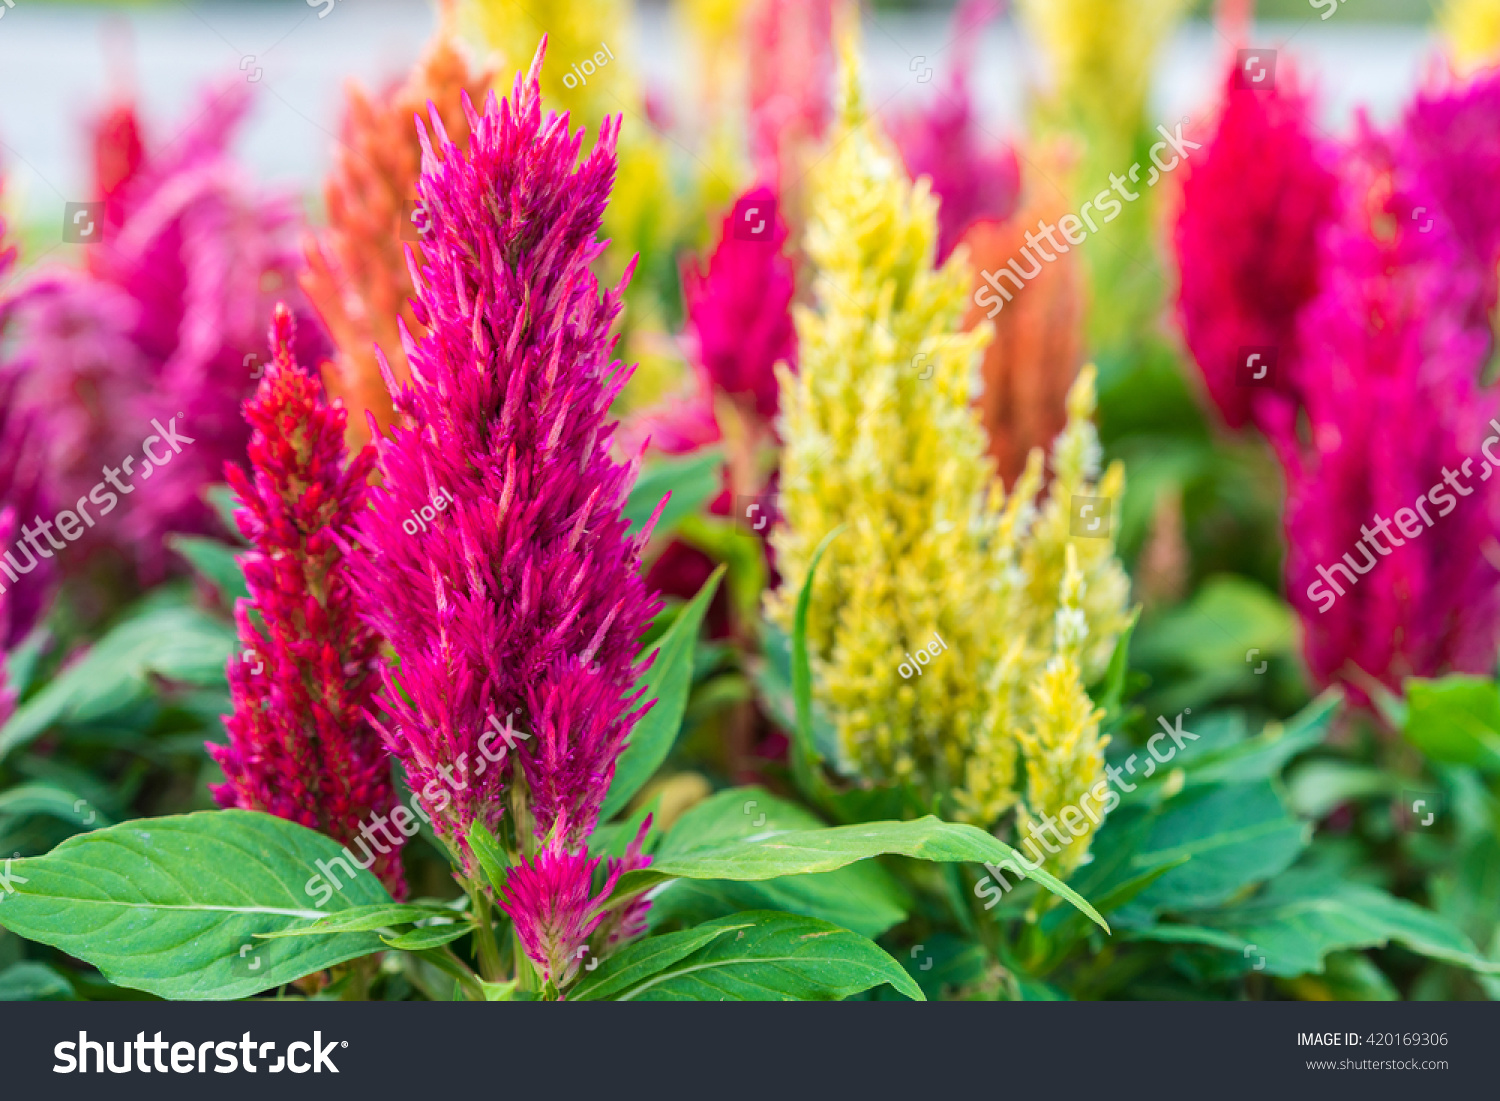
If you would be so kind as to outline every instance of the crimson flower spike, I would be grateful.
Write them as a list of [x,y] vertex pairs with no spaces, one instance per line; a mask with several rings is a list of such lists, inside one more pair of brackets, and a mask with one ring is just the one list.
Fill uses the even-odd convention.
[[213,792],[221,806],[262,810],[319,830],[344,843],[350,860],[374,871],[398,898],[406,891],[399,854],[405,836],[384,823],[396,802],[388,755],[368,716],[376,686],[380,638],[358,619],[340,532],[368,510],[368,480],[375,457],[368,447],[346,462],[344,407],[326,402],[319,379],[299,364],[292,351],[296,326],[285,304],[276,306],[271,336],[273,359],[243,412],[252,429],[249,474],[228,463],[224,473],[241,504],[235,521],[254,548],[241,558],[251,599],[239,602],[235,616],[244,653],[230,662],[229,679],[234,712],[226,721],[230,744],[208,746],[227,777]]

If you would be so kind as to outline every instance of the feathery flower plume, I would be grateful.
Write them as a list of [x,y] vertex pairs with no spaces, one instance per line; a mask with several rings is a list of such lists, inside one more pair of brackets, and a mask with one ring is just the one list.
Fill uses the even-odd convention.
[[[958,785],[969,736],[968,717],[981,710],[982,621],[969,613],[987,588],[982,535],[973,517],[989,482],[982,432],[968,404],[971,364],[991,334],[959,331],[970,276],[959,257],[934,270],[936,204],[925,181],[908,182],[895,152],[870,120],[860,97],[852,34],[844,40],[841,115],[828,158],[815,169],[806,239],[818,309],[796,311],[802,373],[779,371],[784,437],[780,506],[786,522],[771,539],[785,583],[767,602],[771,616],[786,630],[815,546],[846,518],[850,529],[830,545],[815,583],[807,634],[824,704],[831,705],[845,762],[865,775],[882,780],[929,780],[941,790]],[[897,671],[907,654],[936,638],[949,646],[920,679],[907,680]]]
[[[1272,91],[1235,90],[1231,77],[1217,127],[1202,151],[1189,162],[1175,238],[1180,275],[1179,311],[1185,339],[1202,372],[1208,392],[1230,428],[1252,423],[1280,437],[1290,430],[1298,377],[1297,318],[1317,291],[1320,283],[1318,236],[1336,213],[1337,181],[1329,154],[1313,139],[1308,103],[1284,72]],[[1243,360],[1256,353],[1277,358],[1263,385],[1250,385]]]
[[[970,402],[971,365],[990,335],[987,328],[958,332],[970,285],[968,268],[955,257],[934,271],[936,212],[924,181],[911,185],[859,104],[851,41],[846,41],[842,123],[831,155],[815,176],[807,245],[819,307],[797,311],[802,372],[780,372],[785,440],[780,503],[785,520],[772,537],[785,584],[768,598],[768,614],[786,630],[814,547],[841,522],[849,528],[829,546],[813,587],[807,630],[817,698],[835,724],[843,769],[878,782],[906,782],[966,820],[990,826],[1017,800],[1018,730],[1034,729],[1037,749],[1056,770],[1066,752],[1093,753],[1075,692],[1100,673],[1124,624],[1127,582],[1108,538],[1070,541],[1071,495],[1119,497],[1124,473],[1117,465],[1098,483],[1099,444],[1089,421],[1094,405],[1092,368],[1082,374],[1068,399],[1069,426],[1054,446],[1052,492],[1039,507],[1043,454],[1036,450],[1009,499],[994,485],[982,430]],[[1028,689],[1058,654],[1075,662],[1077,677],[1054,677],[1040,698]],[[926,664],[910,655],[920,648],[931,656]]]
[[403,84],[373,96],[351,80],[347,88],[347,111],[333,168],[324,186],[329,228],[304,242],[308,265],[301,277],[302,285],[333,337],[339,352],[323,373],[331,396],[343,399],[349,411],[348,429],[351,446],[360,446],[370,438],[365,412],[372,412],[382,432],[392,423],[393,407],[374,352],[377,345],[383,350],[398,386],[408,381],[409,371],[397,330],[398,315],[413,334],[420,332],[409,300],[413,290],[401,242],[417,232],[411,208],[422,157],[413,118],[433,103],[441,115],[446,130],[460,148],[467,144],[468,124],[458,104],[461,90],[482,98],[493,74],[472,71],[453,38],[451,5],[445,5],[438,31]]
[[[543,115],[539,91],[545,40],[505,101],[491,93],[481,115],[463,98],[471,135],[467,152],[455,147],[435,112],[421,131],[423,169],[418,188],[430,228],[418,247],[427,263],[415,273],[415,311],[424,335],[403,334],[413,381],[396,395],[397,427],[377,444],[383,480],[364,519],[355,576],[368,623],[391,642],[401,666],[385,670],[383,735],[467,876],[477,871],[464,837],[475,820],[501,835],[506,775],[511,777],[508,843],[528,861],[529,871],[513,870],[509,900],[518,929],[536,930],[526,953],[553,977],[590,927],[592,908],[579,859],[613,775],[615,758],[638,716],[636,645],[658,606],[638,574],[639,551],[650,529],[632,538],[620,513],[636,468],[611,460],[608,409],[630,372],[613,359],[610,329],[620,311],[622,287],[602,291],[589,266],[601,253],[598,231],[614,175],[618,117],[606,119],[594,149],[580,160],[582,131],[570,135],[566,116]],[[496,769],[474,768],[494,715],[516,716],[527,738],[502,750]],[[443,491],[453,503],[429,530],[414,536],[410,516]]]
[[755,0],[748,19],[749,63],[750,152],[757,180],[776,182],[778,193],[789,194],[786,186],[800,175],[799,163],[806,150],[822,138],[833,117],[832,84],[834,53],[832,36],[834,0]]
[[970,84],[977,42],[985,26],[1002,11],[1001,0],[963,0],[956,12],[954,58],[946,89],[939,90],[925,108],[899,119],[891,132],[911,178],[926,176],[939,203],[938,263],[945,261],[968,228],[979,219],[1005,220],[1014,213],[1020,186],[1020,167],[1014,150],[1007,145],[990,151],[984,129],[976,122]]
[[[36,440],[37,418],[21,410],[18,399],[20,376],[12,365],[0,359],[0,509],[8,512],[11,526],[0,534],[0,601],[4,604],[0,617],[0,665],[5,651],[27,636],[40,615],[55,572],[55,558],[38,558],[15,544],[27,516],[51,515],[43,491],[44,465],[42,449]],[[17,247],[7,244],[5,219],[0,218],[0,347],[5,346],[14,301],[5,289],[17,257]],[[20,559],[29,560],[31,567],[23,569]]]
[[[43,418],[49,489],[58,500],[76,501],[100,481],[102,469],[138,452],[152,418],[175,418],[194,443],[152,474],[149,492],[132,496],[129,507],[85,537],[114,544],[135,559],[148,579],[168,565],[161,537],[170,532],[217,532],[218,520],[199,492],[217,478],[224,462],[242,459],[249,433],[238,406],[251,389],[262,346],[262,327],[275,301],[294,289],[296,207],[288,198],[265,198],[253,191],[225,149],[249,102],[245,83],[229,83],[210,97],[176,139],[133,163],[132,156],[99,158],[101,166],[124,164],[123,178],[106,178],[121,225],[90,249],[89,275],[60,268],[31,278],[12,304],[17,331],[15,370],[22,376],[20,402]],[[327,349],[318,325],[302,326],[298,359],[319,363]],[[129,127],[110,122],[111,133]]]
[[720,240],[704,272],[686,265],[683,274],[683,292],[697,363],[706,371],[715,388],[736,399],[765,421],[777,414],[776,364],[783,361],[796,370],[796,336],[790,309],[795,290],[794,264],[784,253],[789,231],[776,209],[776,194],[763,184],[743,194],[735,204],[736,211],[758,201],[766,223],[764,237],[739,238],[732,214],[724,217]]
[[[988,437],[988,450],[1005,485],[1014,485],[1033,447],[1046,448],[1066,425],[1065,399],[1083,361],[1085,298],[1084,274],[1077,251],[1068,251],[1043,268],[992,320],[996,337],[985,351],[980,371],[984,382],[977,401]],[[1016,259],[1027,244],[1025,236],[1040,221],[1051,224],[1067,211],[1068,197],[1035,180],[1031,197],[1013,219],[1002,224],[979,222],[962,239],[968,246],[976,291],[985,285],[979,272],[997,270]],[[988,310],[971,304],[963,324],[971,329],[985,322]]]
[[1302,616],[1307,662],[1318,684],[1350,676],[1354,667],[1396,689],[1404,676],[1489,671],[1494,663],[1500,618],[1494,566],[1485,553],[1500,533],[1500,495],[1480,448],[1499,409],[1495,391],[1478,383],[1491,338],[1471,320],[1481,277],[1452,229],[1455,220],[1436,207],[1431,223],[1402,217],[1384,164],[1352,156],[1340,217],[1324,238],[1322,290],[1301,316],[1301,390],[1308,431],[1279,448],[1288,480],[1286,582],[1289,600]]
[[363,854],[348,859],[378,875],[398,898],[405,892],[400,856],[404,834],[384,824],[396,801],[388,754],[367,717],[376,689],[380,639],[359,621],[339,533],[354,524],[368,509],[368,480],[375,456],[367,447],[346,463],[344,409],[325,400],[319,380],[297,362],[293,348],[295,322],[287,307],[277,305],[271,331],[272,360],[244,412],[251,429],[249,476],[238,465],[226,464],[225,475],[241,504],[235,520],[254,548],[241,558],[251,599],[239,602],[235,612],[243,654],[230,659],[228,671],[234,713],[225,720],[230,743],[207,747],[227,777],[213,792],[220,806],[261,810],[321,831]]

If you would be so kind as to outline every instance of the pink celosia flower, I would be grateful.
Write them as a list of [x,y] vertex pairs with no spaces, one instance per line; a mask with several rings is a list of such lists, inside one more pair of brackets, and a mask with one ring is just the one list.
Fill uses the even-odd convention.
[[723,221],[720,241],[705,272],[690,264],[683,268],[683,292],[695,357],[716,388],[747,404],[763,420],[770,421],[776,415],[778,399],[775,363],[784,361],[796,369],[796,337],[790,310],[796,284],[792,262],[783,252],[789,232],[776,207],[776,193],[762,184],[743,194],[733,207],[737,211],[754,202],[767,214],[763,237],[739,237],[732,211]]
[[1287,472],[1287,597],[1302,615],[1308,664],[1319,684],[1350,674],[1351,665],[1397,689],[1403,676],[1491,670],[1500,633],[1500,600],[1495,563],[1487,554],[1500,534],[1500,480],[1494,480],[1480,448],[1500,407],[1494,391],[1478,384],[1490,343],[1488,329],[1472,325],[1472,308],[1485,278],[1465,254],[1476,246],[1453,233],[1453,215],[1435,209],[1432,223],[1396,216],[1401,195],[1390,191],[1389,168],[1367,150],[1350,160],[1342,216],[1324,238],[1320,263],[1322,290],[1300,315],[1298,379],[1306,422],[1306,434],[1283,436],[1278,449]]
[[975,119],[970,82],[978,38],[987,24],[1000,13],[1003,5],[995,0],[963,0],[955,14],[953,63],[948,75],[948,84],[921,110],[898,119],[891,131],[911,177],[928,176],[933,193],[940,199],[937,263],[943,263],[973,222],[984,219],[1007,220],[1015,211],[1020,189],[1019,163],[1012,147],[984,148],[992,143]]
[[[1274,91],[1235,90],[1231,78],[1217,127],[1203,151],[1189,161],[1175,240],[1181,279],[1179,309],[1185,339],[1201,370],[1209,393],[1229,426],[1239,428],[1252,418],[1261,429],[1286,431],[1295,399],[1296,320],[1319,286],[1318,234],[1335,212],[1336,177],[1329,164],[1333,157],[1313,139],[1308,103],[1296,90],[1289,73],[1283,72]],[[1276,367],[1260,385],[1250,385],[1240,361],[1258,350],[1276,349]]]
[[[389,640],[401,664],[385,675],[383,735],[433,819],[435,830],[471,876],[475,870],[464,837],[474,820],[498,828],[507,774],[534,833],[515,841],[536,858],[510,875],[517,928],[580,929],[592,921],[580,848],[612,780],[616,756],[636,719],[637,643],[658,606],[639,577],[639,551],[650,529],[631,539],[620,513],[636,469],[611,459],[608,408],[630,373],[612,358],[611,326],[620,311],[622,287],[602,292],[589,266],[601,253],[598,230],[614,177],[618,117],[605,121],[595,148],[579,162],[583,133],[569,134],[566,116],[543,115],[538,81],[545,40],[526,77],[518,76],[510,100],[487,99],[482,115],[463,97],[471,132],[467,152],[450,143],[436,115],[422,128],[423,172],[417,188],[429,228],[420,245],[425,266],[412,265],[421,338],[402,335],[413,376],[394,401],[401,423],[378,446],[383,479],[363,524],[355,578],[369,624]],[[454,503],[419,532],[410,520],[442,492]],[[495,717],[519,715],[515,745],[494,738]],[[540,933],[527,947],[538,967],[557,968]]]
[[[4,727],[14,710],[16,695],[9,685],[6,661],[11,633],[11,597],[8,589],[0,588],[0,727]],[[17,530],[14,508],[0,506],[0,547],[7,547],[15,537]]]
[[[56,499],[74,501],[101,480],[101,469],[137,452],[153,417],[176,418],[194,442],[109,521],[90,529],[89,538],[122,547],[150,579],[167,565],[161,537],[172,531],[217,531],[216,516],[200,497],[202,486],[216,480],[224,462],[243,459],[248,433],[238,405],[251,392],[262,355],[262,328],[277,298],[295,299],[297,209],[291,198],[262,199],[228,157],[227,145],[248,104],[247,85],[236,80],[213,94],[172,142],[142,154],[134,116],[126,106],[113,109],[96,138],[97,187],[105,199],[101,241],[87,248],[88,275],[67,269],[37,273],[13,303],[17,326],[15,370],[22,375],[21,403],[45,416],[48,479]],[[316,365],[328,352],[320,326],[303,324],[299,358]]]
[[807,146],[821,139],[832,117],[834,58],[832,38],[833,0],[755,0],[747,21],[750,118],[750,151],[757,179],[783,182],[783,172],[799,145]]
[[294,323],[289,309],[277,306],[272,329],[273,358],[244,414],[252,430],[249,448],[251,475],[230,464],[224,472],[241,504],[235,519],[254,549],[241,558],[251,599],[238,603],[236,619],[244,654],[230,661],[228,672],[235,713],[226,720],[230,744],[208,746],[228,780],[213,790],[220,805],[265,811],[319,830],[361,852],[350,860],[374,870],[398,898],[405,891],[400,859],[403,833],[384,824],[396,801],[387,752],[366,716],[376,689],[380,639],[359,621],[338,536],[368,509],[368,481],[375,455],[367,448],[346,463],[344,408],[326,402],[319,379],[297,363],[293,349]]
[[597,893],[591,893],[593,874],[602,862],[600,858],[590,859],[586,853],[543,849],[532,862],[510,869],[500,907],[513,921],[525,953],[540,969],[543,978],[560,989],[572,981],[582,962],[582,949],[606,916],[605,903],[623,871],[619,862],[611,861],[603,885]]

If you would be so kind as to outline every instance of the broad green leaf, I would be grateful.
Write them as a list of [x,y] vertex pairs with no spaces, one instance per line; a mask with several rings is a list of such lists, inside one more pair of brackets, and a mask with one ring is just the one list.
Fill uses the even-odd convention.
[[109,818],[93,808],[90,802],[65,789],[49,783],[26,783],[0,793],[0,815],[21,816],[39,814],[55,818],[83,828],[103,828],[113,824]]
[[447,908],[412,904],[380,903],[374,905],[354,907],[329,914],[303,925],[296,925],[269,933],[257,934],[259,938],[268,939],[337,933],[381,931],[439,916],[452,918],[455,912]]
[[732,931],[753,927],[753,920],[742,920],[710,922],[684,931],[649,937],[630,944],[605,959],[596,971],[582,971],[578,980],[566,993],[570,1001],[603,1000],[630,989],[688,956],[710,942]]
[[631,535],[640,530],[664,497],[668,497],[652,534],[661,535],[672,532],[684,517],[697,512],[721,492],[724,457],[718,448],[709,448],[689,455],[657,461],[642,469],[621,513],[629,522]]
[[217,540],[199,536],[176,534],[166,537],[165,543],[189,562],[197,572],[214,585],[226,604],[232,609],[236,600],[250,598],[243,571],[238,563],[238,555],[244,552],[244,547],[235,547]]
[[[612,1000],[718,1001],[787,1000],[838,1000],[887,983],[912,1000],[925,1000],[920,988],[896,961],[870,940],[817,919],[767,911],[752,911],[709,923],[707,927],[668,936],[683,937],[724,927],[725,934],[649,974],[612,987]],[[648,953],[655,938],[648,938],[637,946]],[[675,955],[678,942],[662,956]]]
[[[791,876],[755,882],[716,880],[676,880],[653,897],[651,920],[654,926],[667,921],[699,922],[745,910],[770,909],[823,919],[864,936],[875,937],[907,918],[911,900],[900,883],[880,864],[867,860],[827,873]],[[824,825],[807,810],[753,787],[721,792],[686,811],[657,849],[658,858],[775,831],[816,829]]]
[[[354,871],[336,842],[302,826],[259,812],[224,810],[135,821],[73,837],[45,856],[9,861],[11,890],[0,902],[0,926],[95,965],[111,982],[168,998],[218,1000],[244,997],[382,948],[378,937],[365,932],[263,940],[256,937],[343,910],[392,902],[385,890],[369,871]],[[319,861],[326,867],[337,860],[355,872],[350,877],[337,870],[341,886],[319,911],[310,882],[320,874]]]
[[1404,683],[1407,711],[1403,732],[1407,740],[1433,761],[1478,767],[1487,771],[1500,771],[1500,687],[1488,678],[1454,674],[1438,680],[1409,679]]
[[66,977],[49,966],[38,962],[21,961],[0,972],[0,1002],[40,1001],[45,1000],[76,1000],[76,995],[72,985]]
[[816,799],[825,796],[831,788],[820,772],[821,758],[814,737],[811,664],[806,641],[807,622],[812,591],[818,567],[828,547],[844,528],[840,525],[822,539],[810,559],[806,578],[799,593],[795,608],[792,640],[792,684],[796,721],[790,753],[794,777],[800,790]]
[[0,732],[0,759],[19,745],[29,743],[56,722],[85,722],[116,713],[148,696],[151,675],[200,686],[222,685],[226,679],[225,666],[235,646],[235,633],[230,625],[188,606],[157,607],[121,623],[96,643],[87,654],[20,707]]
[[792,831],[738,841],[722,842],[710,847],[665,856],[658,853],[650,868],[625,874],[611,897],[616,903],[672,878],[756,881],[791,875],[828,872],[880,855],[901,855],[929,861],[1007,864],[1084,912],[1107,932],[1110,927],[1086,900],[1042,868],[1028,870],[1016,851],[973,825],[944,822],[930,815],[914,821],[873,822],[825,829]]
[[1255,945],[1252,956],[1265,958],[1264,970],[1272,975],[1289,976],[1322,971],[1324,957],[1334,951],[1383,946],[1393,940],[1421,955],[1489,974],[1500,974],[1500,963],[1484,960],[1470,939],[1452,923],[1434,913],[1376,888],[1312,871],[1298,870],[1278,877],[1260,895],[1232,907],[1186,916],[1199,926],[1225,934],[1228,944]]
[[1106,712],[1100,727],[1104,730],[1111,730],[1118,726],[1123,714],[1128,668],[1129,647],[1137,625],[1139,611],[1132,614],[1128,625],[1117,641],[1103,679],[1094,698],[1095,704]]
[[1139,871],[1186,857],[1188,862],[1169,871],[1140,894],[1120,917],[1138,925],[1142,915],[1199,908],[1223,902],[1245,887],[1270,878],[1291,865],[1310,839],[1310,828],[1289,814],[1269,781],[1224,785],[1207,789],[1190,789],[1156,810],[1147,836],[1131,862]]
[[651,777],[670,752],[680,729],[693,674],[694,649],[702,621],[725,570],[721,565],[668,630],[653,661],[643,676],[644,692],[642,701],[656,701],[635,727],[628,744],[617,760],[614,777],[600,814],[600,819],[607,822],[618,813]]
[[1375,797],[1393,798],[1408,784],[1402,778],[1377,768],[1352,763],[1344,760],[1319,758],[1302,763],[1286,780],[1289,805],[1299,816],[1315,821],[1323,818],[1342,803]]

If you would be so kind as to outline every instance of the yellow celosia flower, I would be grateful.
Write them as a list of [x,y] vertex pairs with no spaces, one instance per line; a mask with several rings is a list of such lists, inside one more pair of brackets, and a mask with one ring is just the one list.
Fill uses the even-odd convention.
[[[1064,547],[1064,572],[1058,592],[1058,609],[1054,618],[1054,653],[1030,688],[1032,707],[1030,724],[1016,732],[1026,763],[1026,795],[1018,814],[1018,833],[1040,838],[1041,848],[1052,854],[1048,862],[1054,873],[1065,876],[1079,865],[1088,850],[1099,808],[1083,798],[1104,776],[1104,750],[1109,738],[1099,738],[1098,725],[1105,712],[1096,708],[1086,691],[1081,662],[1089,627],[1084,609],[1085,582],[1075,544]],[[1033,858],[1043,855],[1033,844]]]
[[[779,567],[789,585],[771,598],[771,615],[788,630],[796,593],[814,547],[832,528],[847,521],[850,529],[832,544],[818,573],[807,634],[824,698],[835,716],[845,765],[871,778],[957,786],[963,775],[972,718],[983,709],[981,663],[986,657],[988,624],[970,614],[975,600],[985,603],[993,596],[976,509],[989,481],[983,434],[969,407],[972,362],[989,337],[988,327],[965,335],[960,330],[970,276],[960,255],[935,271],[936,203],[925,183],[910,184],[897,154],[864,113],[850,44],[846,37],[841,127],[811,183],[813,210],[806,237],[820,309],[798,311],[800,374],[781,373],[783,421],[782,510],[790,523],[774,535]],[[938,639],[947,645],[917,678],[899,674],[907,654]]]
[[1438,13],[1438,24],[1449,41],[1454,59],[1460,69],[1467,71],[1491,61],[1500,53],[1500,0],[1447,0]]
[[812,591],[806,632],[818,699],[836,726],[842,769],[871,780],[906,782],[964,819],[990,826],[1015,802],[1019,737],[1029,737],[1043,777],[1067,766],[1066,755],[1076,751],[1078,775],[1097,772],[1097,720],[1082,688],[1096,652],[1107,657],[1125,622],[1126,581],[1107,538],[1088,538],[1069,551],[1071,496],[1119,496],[1124,473],[1116,466],[1096,488],[1099,446],[1092,427],[1093,371],[1084,370],[1069,397],[1069,423],[1053,451],[1053,490],[1038,508],[1043,459],[1037,451],[1009,498],[995,485],[970,390],[975,360],[991,333],[959,331],[970,289],[962,250],[935,271],[936,209],[924,181],[914,186],[861,105],[851,41],[845,36],[841,124],[813,178],[806,248],[814,269],[817,308],[798,311],[800,374],[780,373],[784,440],[780,508],[786,522],[773,536],[784,586],[768,598],[768,614],[787,631],[811,554],[828,531],[847,525],[825,554]]

